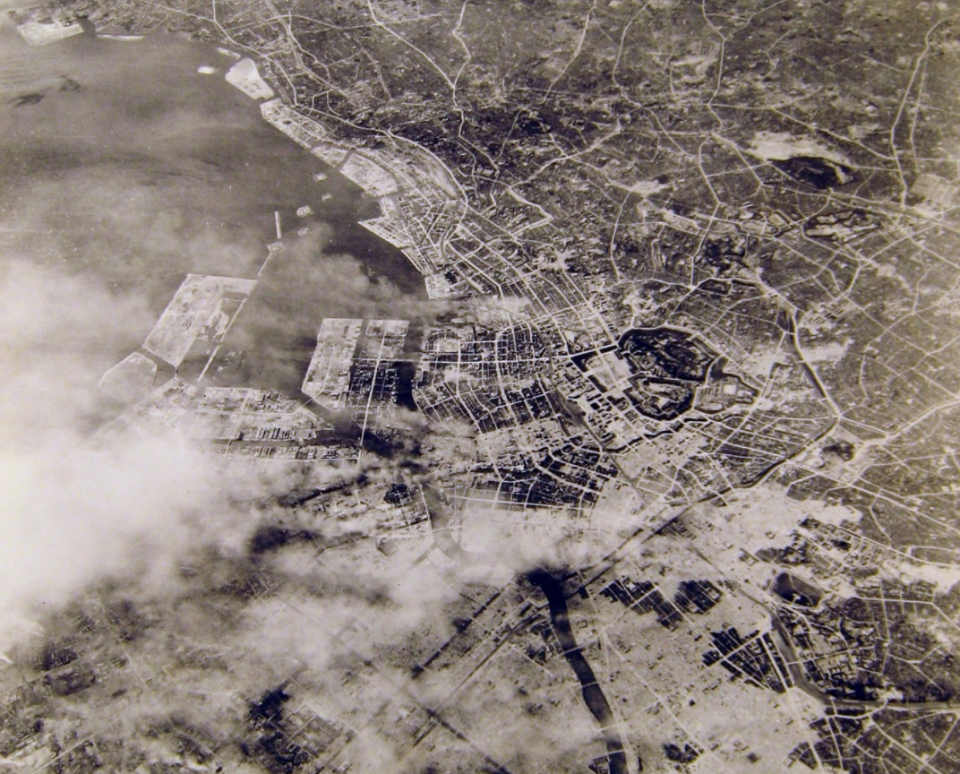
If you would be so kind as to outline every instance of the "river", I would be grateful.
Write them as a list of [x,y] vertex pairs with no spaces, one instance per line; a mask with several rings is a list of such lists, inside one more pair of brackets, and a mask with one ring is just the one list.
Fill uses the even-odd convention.
[[539,587],[547,599],[553,629],[563,650],[564,655],[580,683],[584,701],[599,725],[607,750],[607,758],[610,774],[627,774],[628,768],[623,743],[615,726],[616,719],[589,663],[577,642],[569,621],[566,597],[562,581],[552,574],[543,570],[537,570],[528,574],[530,581]]

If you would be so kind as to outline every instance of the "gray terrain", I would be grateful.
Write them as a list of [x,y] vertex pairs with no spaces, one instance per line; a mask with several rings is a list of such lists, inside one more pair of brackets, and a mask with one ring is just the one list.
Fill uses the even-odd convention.
[[0,771],[289,774],[329,772],[555,774],[730,773],[960,774],[960,3],[893,0],[646,0],[58,0],[50,5],[0,1],[0,518]]

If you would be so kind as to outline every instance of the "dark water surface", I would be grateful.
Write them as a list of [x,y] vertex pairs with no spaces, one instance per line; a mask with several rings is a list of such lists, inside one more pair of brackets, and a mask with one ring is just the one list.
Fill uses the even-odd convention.
[[607,762],[611,774],[626,774],[628,770],[623,743],[615,727],[616,719],[589,663],[576,639],[569,621],[565,590],[561,579],[544,570],[535,570],[527,576],[547,597],[553,630],[563,650],[563,654],[581,685],[581,690],[585,703],[599,725],[607,750]]
[[[102,332],[104,353],[119,358],[137,347],[188,272],[255,277],[267,254],[266,245],[276,240],[274,211],[280,211],[285,249],[270,262],[257,290],[235,325],[236,340],[253,346],[243,370],[269,385],[269,372],[294,357],[297,361],[278,382],[287,387],[309,359],[321,318],[389,312],[393,299],[425,298],[422,279],[401,253],[356,225],[359,218],[376,211],[360,190],[263,121],[257,104],[225,82],[222,75],[235,61],[212,47],[167,34],[134,41],[118,41],[83,35],[38,48],[27,46],[8,24],[0,27],[0,261],[19,260],[101,284],[118,297],[140,296],[149,313],[136,322],[119,320],[114,330]],[[305,204],[316,214],[301,219],[294,213]],[[217,68],[215,75],[199,74],[200,66]],[[322,171],[329,176],[318,183],[313,176]]]

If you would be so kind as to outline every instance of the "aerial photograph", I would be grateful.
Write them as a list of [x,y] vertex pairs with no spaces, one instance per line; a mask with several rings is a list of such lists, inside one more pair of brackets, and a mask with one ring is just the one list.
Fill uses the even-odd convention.
[[960,774],[960,0],[0,0],[0,774]]

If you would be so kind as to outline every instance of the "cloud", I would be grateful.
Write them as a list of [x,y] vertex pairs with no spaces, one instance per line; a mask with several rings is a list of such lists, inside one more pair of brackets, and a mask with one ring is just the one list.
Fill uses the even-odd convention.
[[131,570],[162,552],[174,552],[171,541],[184,539],[182,532],[188,518],[201,520],[199,509],[211,505],[215,494],[211,465],[178,438],[140,437],[107,449],[84,448],[76,442],[24,452],[6,445],[0,453],[2,500],[6,514],[0,525],[0,563],[5,569],[6,579],[0,592],[0,604],[7,608],[64,603],[70,595],[99,577]]
[[[136,294],[117,295],[96,280],[84,279],[35,266],[25,261],[11,260],[0,266],[0,290],[5,301],[0,308],[0,362],[5,376],[0,387],[0,424],[5,430],[3,444],[16,434],[18,445],[36,440],[37,436],[76,430],[78,418],[95,418],[105,407],[104,397],[98,394],[95,387],[103,368],[112,365],[117,354],[128,349],[150,325],[150,316],[141,297]],[[117,320],[125,324],[118,328]]]
[[[165,650],[168,639],[231,653],[236,683],[222,701],[234,706],[300,667],[319,674],[332,665],[335,670],[360,653],[371,657],[382,643],[402,643],[426,630],[451,631],[441,612],[457,590],[440,582],[428,564],[418,567],[383,556],[370,537],[348,551],[320,551],[305,543],[260,558],[249,553],[249,538],[259,524],[291,520],[291,509],[277,505],[277,495],[300,483],[285,476],[251,475],[248,468],[225,466],[183,434],[147,428],[91,440],[91,430],[118,408],[96,388],[101,373],[122,353],[134,348],[154,321],[148,303],[138,292],[121,292],[92,277],[61,272],[13,260],[0,269],[0,293],[13,302],[0,307],[0,368],[7,376],[0,385],[0,561],[5,579],[0,591],[0,653],[28,654],[59,636],[79,636],[66,611],[86,608],[89,593],[101,601],[89,617],[109,620],[109,608],[129,602],[156,626],[139,635],[166,665],[180,658]],[[345,521],[335,518],[312,526],[333,538],[372,530],[373,518],[361,509]],[[136,711],[150,717],[173,713],[177,701],[144,695]],[[92,728],[109,728],[111,717],[92,706],[82,711]],[[230,612],[214,643],[208,640],[216,610]],[[397,471],[371,470],[367,476],[388,482]],[[372,289],[366,299],[391,299],[390,291]],[[348,281],[367,282],[354,272]],[[310,519],[308,508],[297,518]]]
[[[96,385],[103,373],[140,344],[188,271],[252,277],[265,256],[275,208],[290,220],[297,206],[310,202],[322,213],[321,194],[306,170],[308,154],[290,154],[289,142],[257,119],[255,159],[241,134],[217,129],[213,138],[202,134],[222,119],[203,119],[199,109],[163,113],[185,99],[174,76],[152,97],[138,87],[138,73],[118,67],[115,78],[130,83],[112,105],[100,105],[114,123],[105,129],[95,108],[80,111],[80,125],[68,123],[70,97],[51,93],[32,109],[47,112],[30,127],[60,127],[48,138],[0,122],[7,150],[0,151],[0,251],[6,258],[0,277],[0,493],[0,653],[39,620],[46,628],[28,643],[41,646],[60,636],[76,638],[78,651],[97,665],[114,662],[124,695],[123,738],[135,738],[142,730],[132,719],[186,715],[198,721],[243,717],[244,703],[294,674],[328,705],[323,710],[356,730],[370,757],[389,770],[393,748],[379,737],[397,718],[398,705],[374,717],[370,707],[405,702],[415,690],[410,663],[455,634],[450,614],[469,584],[501,583],[555,555],[543,534],[519,545],[489,535],[482,554],[442,572],[423,559],[431,535],[409,540],[390,557],[376,550],[376,513],[282,509],[275,495],[307,483],[223,465],[176,431],[140,431],[92,443],[90,432],[119,409]],[[317,217],[300,222],[309,232],[288,231],[226,341],[249,356],[235,383],[254,387],[266,374],[274,386],[296,394],[323,316],[403,318],[428,324],[448,307],[411,294],[407,275],[376,279],[367,268],[380,258],[360,261],[362,239]],[[471,463],[472,437],[441,436],[413,414],[399,423],[413,440],[409,448],[353,471],[337,470],[336,477],[363,474],[369,487],[431,476],[428,458],[417,472],[405,467],[418,441],[430,457]],[[260,525],[297,522],[299,527],[328,538],[358,537],[336,549],[305,541],[291,544],[267,555],[252,556],[248,539]],[[72,705],[89,730],[110,729],[116,704],[107,675]],[[111,620],[127,604],[146,624],[119,645]],[[476,703],[478,711],[512,699],[509,692]],[[149,66],[158,66],[156,50],[139,48]],[[196,69],[189,56],[171,66]],[[340,189],[334,203],[356,195]],[[92,635],[75,622],[90,619]],[[359,693],[360,672],[371,686]],[[522,750],[520,738],[503,745]]]
[[[0,588],[0,612],[8,616],[23,615],[38,604],[60,604],[93,579],[125,570],[157,553],[196,510],[211,504],[216,494],[211,466],[192,445],[173,435],[144,435],[119,438],[109,446],[91,445],[88,433],[115,408],[95,387],[105,365],[150,319],[138,295],[115,295],[97,281],[64,275],[14,260],[0,268],[0,293],[7,300],[0,309],[0,438],[0,562],[6,579]],[[119,332],[115,321],[124,319],[126,326]]]
[[[136,350],[155,320],[154,304],[141,291],[116,287],[92,274],[57,270],[25,260],[11,260],[0,269],[0,293],[11,302],[0,306],[0,368],[6,376],[0,387],[0,490],[0,565],[9,569],[12,580],[0,590],[0,614],[9,618],[35,615],[39,606],[55,607],[107,577],[140,577],[141,586],[153,577],[160,588],[197,545],[229,546],[237,553],[262,516],[263,503],[299,482],[284,476],[250,476],[222,466],[190,440],[175,432],[155,430],[110,436],[106,442],[91,442],[91,431],[118,411],[118,406],[97,388],[100,375],[127,353]],[[417,312],[395,287],[371,279],[356,260],[345,256],[323,257],[321,233],[278,255],[286,270],[277,286],[268,286],[261,307],[243,310],[253,319],[247,328],[239,328],[248,347],[258,336],[278,345],[263,349],[274,358],[266,367],[285,368],[298,342],[285,343],[298,310],[289,309],[281,287],[307,288],[309,297],[294,297],[310,320],[310,337],[315,339],[314,320],[320,306],[337,304],[329,313],[367,316]],[[415,621],[435,597],[411,586],[409,578],[397,577],[393,587],[379,590],[384,601],[406,589],[406,596],[392,608]],[[345,566],[338,577],[362,597],[375,583]],[[387,482],[397,476],[398,461],[380,463],[366,475]],[[339,470],[337,476],[361,473]]]

